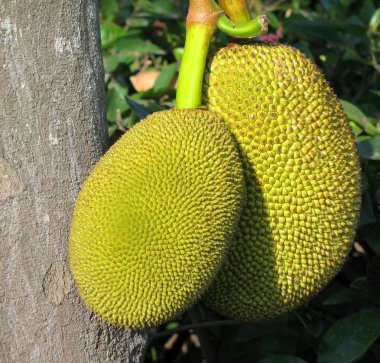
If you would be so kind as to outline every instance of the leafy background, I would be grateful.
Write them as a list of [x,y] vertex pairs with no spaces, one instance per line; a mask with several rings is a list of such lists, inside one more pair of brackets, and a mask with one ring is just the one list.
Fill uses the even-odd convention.
[[[357,236],[345,267],[326,289],[307,305],[274,321],[254,324],[239,324],[224,319],[198,305],[175,320],[157,329],[148,350],[146,362],[204,362],[313,363],[380,362],[380,106],[380,6],[373,0],[321,0],[263,1],[255,0],[251,10],[267,14],[271,22],[271,39],[290,44],[302,50],[321,68],[342,102],[357,139],[363,173],[363,204]],[[154,0],[100,0],[102,42],[105,70],[107,113],[111,143],[150,112],[174,107],[175,87],[185,36],[186,1]],[[224,34],[217,34],[213,47],[225,45],[228,40]]]

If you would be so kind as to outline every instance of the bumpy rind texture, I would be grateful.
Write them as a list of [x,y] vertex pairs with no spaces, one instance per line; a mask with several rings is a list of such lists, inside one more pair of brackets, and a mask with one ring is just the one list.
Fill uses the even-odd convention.
[[106,154],[95,167],[81,190],[76,205],[71,229],[70,248],[71,268],[79,293],[89,307],[98,315],[112,324],[136,328],[155,326],[182,312],[198,298],[211,281],[220,265],[237,224],[245,195],[244,177],[236,143],[223,120],[211,111],[193,110],[171,110],[152,114],[128,131]]
[[210,306],[223,315],[243,321],[253,321],[273,318],[295,308],[320,291],[340,269],[349,251],[354,236],[360,205],[360,170],[354,138],[340,103],[316,66],[299,51],[289,46],[264,44],[246,44],[242,45],[230,45],[216,52],[208,62],[204,85],[204,101],[208,108],[221,114],[239,143],[247,185],[247,204],[243,211],[233,248],[216,279],[210,288],[206,301]]

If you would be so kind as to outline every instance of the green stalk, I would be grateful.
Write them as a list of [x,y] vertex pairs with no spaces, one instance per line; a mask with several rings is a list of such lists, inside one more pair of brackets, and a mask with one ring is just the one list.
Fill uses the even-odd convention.
[[[210,43],[214,33],[217,27],[228,35],[239,38],[248,38],[262,35],[266,33],[268,25],[268,21],[266,16],[258,16],[251,20],[249,9],[245,0],[221,0],[220,4],[223,8],[223,10],[212,0],[190,0],[186,26],[186,38],[184,51],[179,74],[176,99],[176,107],[179,109],[200,107],[202,99],[202,87],[204,71]],[[224,10],[229,15],[230,19],[223,14]]]
[[215,8],[223,12],[223,15],[220,16],[218,20],[218,29],[228,35],[232,37],[239,38],[251,38],[261,36],[267,33],[268,29],[269,21],[266,15],[260,15],[247,22],[242,23],[238,23],[233,21],[226,16],[224,11],[215,0],[212,0]]
[[201,106],[203,76],[210,42],[213,34],[215,30],[213,26],[206,26],[202,24],[197,24],[195,23],[187,29],[185,47],[179,74],[176,99],[176,108],[195,108]]
[[243,24],[248,22],[251,20],[251,16],[249,8],[247,2],[247,0],[219,0],[219,3],[222,8],[231,21],[232,21],[239,24]]
[[267,33],[268,29],[268,18],[264,15],[260,15],[256,17],[248,22],[243,24],[234,23],[224,15],[219,18],[218,23],[218,29],[230,36],[237,38],[249,38],[261,36]]
[[189,0],[189,10],[186,25],[186,38],[184,51],[179,74],[176,99],[176,106],[178,109],[189,108],[196,108],[201,106],[203,76],[210,42],[217,26],[217,21],[221,13],[215,8],[210,0]]

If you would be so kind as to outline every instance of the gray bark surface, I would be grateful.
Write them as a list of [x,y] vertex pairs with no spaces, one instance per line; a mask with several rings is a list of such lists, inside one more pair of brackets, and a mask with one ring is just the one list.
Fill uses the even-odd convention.
[[147,343],[147,333],[111,327],[93,315],[77,295],[68,266],[68,233],[75,200],[82,183],[107,147],[107,136],[104,107],[104,83],[96,0],[8,0],[0,2],[0,259],[0,363],[23,362],[74,362],[143,362]]

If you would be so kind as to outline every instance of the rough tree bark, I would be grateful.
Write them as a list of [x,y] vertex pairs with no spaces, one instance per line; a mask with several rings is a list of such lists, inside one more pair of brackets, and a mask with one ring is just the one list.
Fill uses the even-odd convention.
[[104,112],[103,75],[96,0],[7,0],[0,3],[0,105],[0,290],[0,362],[50,362],[142,362],[147,344],[147,332],[135,332],[111,327],[102,322],[87,309],[77,295],[68,268],[68,232],[75,199],[82,183],[95,163],[108,146]]

